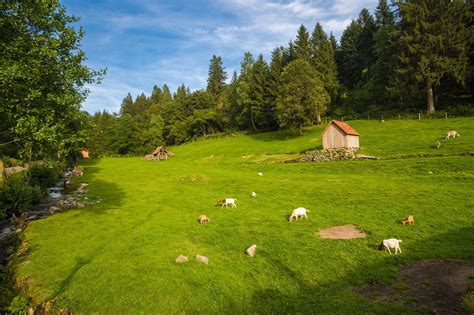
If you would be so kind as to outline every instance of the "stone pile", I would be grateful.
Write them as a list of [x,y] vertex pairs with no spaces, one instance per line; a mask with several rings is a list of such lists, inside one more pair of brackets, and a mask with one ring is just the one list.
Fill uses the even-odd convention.
[[300,160],[303,162],[326,162],[342,160],[347,160],[356,159],[356,155],[354,151],[350,149],[342,148],[338,148],[340,149],[335,149],[313,150],[305,152],[305,156]]

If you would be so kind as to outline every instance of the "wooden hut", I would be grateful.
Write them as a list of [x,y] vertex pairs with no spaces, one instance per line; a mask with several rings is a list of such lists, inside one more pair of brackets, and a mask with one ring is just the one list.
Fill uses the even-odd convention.
[[322,137],[323,148],[326,149],[344,148],[353,149],[359,149],[359,133],[346,123],[341,121],[332,120],[328,125],[323,132]]

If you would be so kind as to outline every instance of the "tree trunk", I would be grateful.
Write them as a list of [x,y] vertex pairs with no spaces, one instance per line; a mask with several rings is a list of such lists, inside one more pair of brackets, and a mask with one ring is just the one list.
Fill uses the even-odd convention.
[[250,110],[251,116],[251,122],[252,126],[254,129],[254,131],[257,131],[257,129],[255,125],[253,116],[253,112],[254,111]]
[[299,135],[302,136],[303,135],[302,128],[302,124],[300,124],[299,127]]
[[430,80],[428,78],[426,81],[427,105],[427,114],[429,115],[435,112],[435,108],[434,104],[433,93],[432,84]]
[[321,123],[321,113],[319,112],[317,112],[317,125],[320,125]]

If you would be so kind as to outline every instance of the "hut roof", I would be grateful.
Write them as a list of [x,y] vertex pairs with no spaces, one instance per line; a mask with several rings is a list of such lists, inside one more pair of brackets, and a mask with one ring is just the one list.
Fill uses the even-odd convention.
[[350,135],[359,136],[359,133],[349,125],[346,123],[341,121],[333,120],[328,124],[328,125],[324,131],[323,134],[327,131],[325,130],[332,124],[334,124],[340,129],[347,135]]

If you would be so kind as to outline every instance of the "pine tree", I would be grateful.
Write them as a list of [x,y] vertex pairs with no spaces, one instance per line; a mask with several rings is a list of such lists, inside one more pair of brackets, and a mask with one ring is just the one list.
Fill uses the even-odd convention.
[[151,97],[150,98],[150,102],[153,104],[160,104],[161,102],[161,97],[163,92],[162,92],[161,88],[156,85],[154,85],[152,91]]
[[375,43],[375,49],[374,51],[376,60],[371,71],[373,79],[373,93],[380,103],[388,102],[390,99],[390,87],[394,85],[395,70],[397,62],[398,43],[394,40],[393,36],[396,25],[395,22],[395,18],[393,13],[388,5],[386,0],[379,0],[379,3],[375,11],[375,20],[377,28],[378,29],[374,37]]
[[296,59],[296,51],[294,43],[290,40],[290,41],[287,48],[282,48],[282,63],[283,67],[285,67],[291,62]]
[[361,77],[366,83],[370,78],[368,75],[369,68],[375,63],[375,58],[374,48],[375,46],[374,35],[377,29],[374,18],[367,9],[362,9],[356,22],[362,27],[357,43],[358,57],[358,61],[362,66],[363,72]]
[[220,56],[213,55],[210,61],[208,76],[207,85],[207,91],[216,97],[221,94],[225,86],[225,80],[227,79],[227,75],[222,64],[222,60]]
[[252,115],[251,110],[250,87],[251,82],[252,78],[252,69],[255,62],[251,53],[250,52],[246,52],[243,59],[241,63],[241,67],[240,74],[236,89],[237,97],[237,105],[239,109],[238,123],[241,127],[249,129],[257,129],[253,126],[251,117]]
[[307,30],[304,25],[301,25],[299,29],[298,30],[297,37],[295,41],[295,54],[296,58],[301,59],[307,61],[309,61],[310,57],[310,51],[309,34]]
[[264,93],[264,104],[263,113],[264,128],[267,130],[275,130],[278,128],[278,124],[275,113],[275,108],[280,86],[280,76],[283,70],[283,63],[282,48],[277,48],[272,51],[272,56],[270,66],[265,80]]
[[121,104],[120,113],[120,115],[131,114],[133,114],[134,103],[132,97],[130,93],[128,93],[126,97],[123,100]]
[[469,48],[472,41],[472,27],[468,27],[466,21],[470,20],[470,4],[459,1],[452,1],[442,0],[438,1],[421,0],[417,1],[398,2],[398,6],[401,18],[400,23],[401,32],[399,38],[401,49],[399,57],[403,65],[398,69],[400,73],[413,72],[417,81],[424,84],[426,96],[428,114],[435,112],[435,107],[433,95],[433,88],[438,86],[443,77],[450,76],[455,79],[458,83],[463,84],[468,74],[469,58]]
[[336,57],[340,81],[347,89],[352,89],[359,83],[364,65],[359,62],[358,43],[362,29],[361,25],[356,21],[352,21],[344,31],[341,37],[340,49],[337,52]]
[[255,131],[261,127],[264,123],[263,118],[264,96],[264,92],[265,80],[267,72],[267,65],[263,58],[263,55],[260,54],[252,68],[251,74],[251,78],[249,87],[250,109],[250,118],[252,126]]
[[[310,62],[318,75],[320,80],[323,82],[326,90],[330,95],[332,100],[336,98],[339,84],[337,77],[337,67],[333,48],[331,43],[321,25],[317,23],[310,39],[310,49],[311,53],[310,58]],[[320,117],[318,117],[318,123],[320,123]]]

